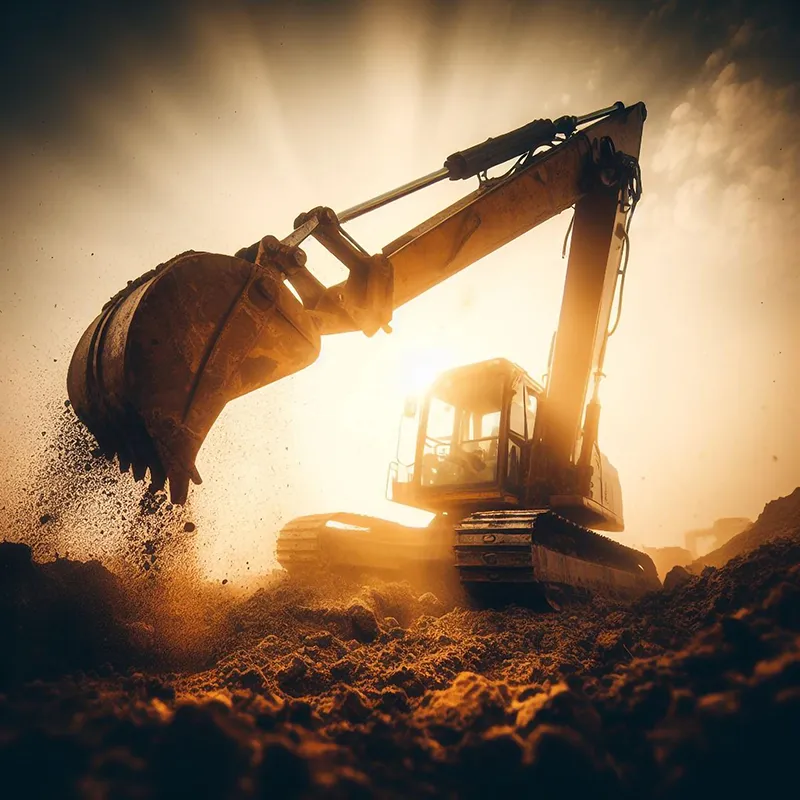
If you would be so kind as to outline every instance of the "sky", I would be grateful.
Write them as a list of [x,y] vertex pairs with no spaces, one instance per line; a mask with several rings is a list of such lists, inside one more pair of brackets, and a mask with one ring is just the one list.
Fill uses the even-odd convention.
[[[33,486],[54,412],[64,400],[66,367],[78,338],[106,300],[131,279],[186,248],[230,253],[268,233],[285,237],[296,214],[322,204],[340,210],[439,167],[448,154],[540,117],[579,114],[620,101],[648,105],[641,161],[644,193],[631,230],[632,251],[620,327],[609,346],[602,392],[601,447],[621,472],[628,544],[678,544],[684,532],[725,516],[756,517],[765,503],[800,486],[800,266],[797,247],[800,98],[800,25],[790,3],[634,2],[225,2],[29,2],[6,11],[0,47],[0,245],[0,516],[0,533],[23,538],[12,510]],[[204,444],[197,464],[205,482],[191,497],[200,525],[196,543],[209,574],[228,574],[244,565],[272,566],[276,529],[294,515],[332,510],[362,511],[422,525],[426,517],[383,500],[404,398],[444,368],[496,356],[507,356],[541,378],[557,319],[565,268],[560,252],[570,215],[563,214],[397,311],[391,335],[328,337],[314,367],[230,404]],[[473,188],[449,181],[352,223],[348,229],[372,252]],[[116,535],[114,505],[100,502],[63,522],[87,541]],[[344,276],[320,248],[310,245],[309,265],[327,283]]]

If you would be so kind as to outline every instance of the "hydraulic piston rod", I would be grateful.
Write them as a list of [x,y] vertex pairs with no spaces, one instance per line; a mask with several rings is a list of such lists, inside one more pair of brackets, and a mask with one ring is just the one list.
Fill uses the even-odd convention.
[[563,116],[554,121],[547,119],[537,120],[503,135],[489,139],[479,145],[451,154],[446,160],[442,168],[345,210],[337,215],[339,222],[344,223],[443,180],[461,180],[473,177],[486,170],[552,142],[559,133],[569,138],[582,125],[599,119],[624,108],[622,101],[613,105],[581,116]]

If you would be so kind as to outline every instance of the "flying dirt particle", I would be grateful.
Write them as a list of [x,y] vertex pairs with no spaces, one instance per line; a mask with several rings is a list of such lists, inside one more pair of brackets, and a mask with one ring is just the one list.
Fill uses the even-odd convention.
[[128,634],[132,644],[138,650],[148,650],[152,648],[155,640],[155,630],[153,626],[147,623],[140,621],[136,621],[125,624],[124,627]]
[[221,585],[227,585],[228,581],[228,579],[223,579],[221,583],[223,584]]
[[183,530],[187,533],[191,533],[195,531],[197,526],[193,523],[188,521],[184,524]]

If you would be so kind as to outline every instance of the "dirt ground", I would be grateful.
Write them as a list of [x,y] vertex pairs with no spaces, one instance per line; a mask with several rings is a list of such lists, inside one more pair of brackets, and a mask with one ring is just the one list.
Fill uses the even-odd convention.
[[[476,609],[456,593],[438,596],[406,583],[361,582],[332,578],[302,583],[276,572],[253,593],[236,596],[216,585],[164,590],[154,581],[125,584],[98,563],[63,559],[37,565],[25,544],[0,544],[0,774],[12,797],[83,798],[171,798],[507,796],[623,798],[768,797],[795,779],[794,750],[800,734],[800,491],[769,506],[759,521],[766,544],[717,568],[671,580],[671,588],[627,604],[602,598],[549,613],[527,608]],[[779,539],[767,527],[770,519],[782,525]]]

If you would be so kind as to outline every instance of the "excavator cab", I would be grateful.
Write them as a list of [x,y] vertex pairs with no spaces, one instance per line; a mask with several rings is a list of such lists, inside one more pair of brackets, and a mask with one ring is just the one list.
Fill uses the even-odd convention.
[[531,378],[522,368],[505,359],[499,358],[447,370],[434,382],[419,407],[407,404],[401,425],[397,457],[390,465],[387,496],[392,501],[434,513],[461,514],[488,509],[548,507],[575,523],[606,531],[623,531],[621,492],[618,473],[593,441],[586,465],[581,465],[582,438],[578,440],[571,466],[560,484],[552,475],[531,497],[531,486],[537,482],[528,469],[548,474],[547,464],[543,462],[541,411],[546,404],[546,389]]
[[[504,359],[494,359],[446,371],[433,383],[419,410],[407,407],[406,416],[413,421],[402,428],[397,460],[390,466],[389,500],[437,513],[469,508],[496,507],[516,507],[523,501],[524,474],[529,448],[536,435],[536,411],[543,389],[519,367]],[[413,448],[404,447],[412,431],[415,435]]]

